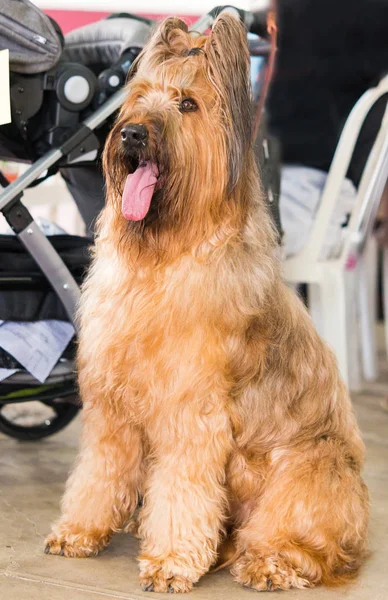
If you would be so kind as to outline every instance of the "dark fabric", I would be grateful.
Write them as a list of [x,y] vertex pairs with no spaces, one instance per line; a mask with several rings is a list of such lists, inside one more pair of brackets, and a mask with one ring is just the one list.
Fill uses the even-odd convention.
[[[290,164],[300,164],[328,171],[341,131],[350,111],[360,96],[388,72],[388,0],[278,0],[279,41],[276,71],[269,94],[270,130],[281,141],[283,162]],[[370,119],[361,137],[349,175],[357,184],[378,128],[382,107],[382,102]]]
[[269,135],[266,112],[264,111],[261,116],[260,126],[254,144],[254,148],[257,165],[258,165],[268,210],[270,214],[278,235],[279,244],[281,242],[283,234],[280,217],[279,203],[280,197],[280,157],[279,144],[277,140]]
[[93,238],[96,219],[103,207],[105,202],[105,186],[103,176],[99,164],[95,164],[89,166],[61,169],[61,174],[69,190],[75,201],[86,226],[86,233],[88,237]]
[[[11,271],[21,272],[40,273],[40,270],[32,257],[26,250],[18,238],[13,235],[0,235],[0,276]],[[66,265],[72,270],[86,267],[89,262],[89,249],[92,243],[83,237],[61,234],[48,237],[53,247],[58,251]]]
[[353,182],[358,186],[367,160],[375,140],[376,136],[381,124],[387,104],[388,98],[388,94],[384,94],[376,103],[369,113],[366,120],[361,129],[357,143],[354,151],[349,170],[348,175]]
[[29,147],[23,139],[15,123],[12,123],[0,126],[0,160],[6,160],[18,162],[19,161],[28,161],[34,158],[29,154]]
[[101,65],[109,67],[117,63],[124,52],[130,48],[143,48],[151,32],[151,26],[142,19],[127,17],[116,17],[95,22],[71,31],[66,35],[64,52],[61,60],[76,62],[86,65]]
[[[25,249],[17,237],[9,235],[0,235],[0,320],[29,321],[34,321],[42,319],[53,319],[68,320],[68,316],[61,302],[50,286],[33,259]],[[90,261],[90,253],[91,241],[77,236],[57,235],[49,237],[50,242],[60,255],[76,280],[81,283]]]

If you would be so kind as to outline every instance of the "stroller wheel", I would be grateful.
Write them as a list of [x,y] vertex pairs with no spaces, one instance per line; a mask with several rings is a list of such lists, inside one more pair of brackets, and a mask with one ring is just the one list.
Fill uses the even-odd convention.
[[23,441],[27,441],[38,440],[53,435],[69,424],[79,411],[79,407],[76,402],[76,395],[72,397],[62,398],[57,401],[43,401],[45,400],[19,403],[7,403],[0,406],[0,431],[10,437]]

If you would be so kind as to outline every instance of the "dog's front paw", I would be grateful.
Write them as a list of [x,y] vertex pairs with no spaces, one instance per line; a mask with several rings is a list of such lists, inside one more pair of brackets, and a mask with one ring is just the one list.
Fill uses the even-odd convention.
[[239,559],[235,563],[231,571],[234,576],[236,581],[246,587],[250,587],[256,590],[261,591],[288,590],[293,587],[298,588],[312,587],[312,584],[307,580],[301,577],[297,571],[278,556],[272,556],[264,557],[252,554],[245,554]]
[[64,531],[58,532],[53,531],[46,539],[44,545],[44,550],[46,554],[50,554],[63,556],[71,558],[83,558],[98,554],[109,542],[110,536],[104,535],[106,536],[66,532]]
[[166,593],[186,593],[191,591],[193,585],[191,581],[185,577],[176,575],[170,577],[161,571],[149,576],[147,573],[141,573],[139,577],[140,584],[143,591],[148,591]]
[[191,580],[185,575],[178,573],[179,568],[175,568],[166,561],[165,563],[155,561],[148,560],[144,561],[141,561],[141,570],[139,578],[140,584],[143,591],[149,591],[165,593],[185,593],[190,592],[193,586],[193,581]]

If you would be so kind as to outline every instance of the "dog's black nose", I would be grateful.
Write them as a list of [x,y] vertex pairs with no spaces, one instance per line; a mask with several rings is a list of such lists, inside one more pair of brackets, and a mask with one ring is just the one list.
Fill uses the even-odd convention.
[[125,145],[130,148],[135,148],[140,147],[144,145],[148,137],[148,131],[144,125],[138,124],[129,124],[121,130],[121,138]]

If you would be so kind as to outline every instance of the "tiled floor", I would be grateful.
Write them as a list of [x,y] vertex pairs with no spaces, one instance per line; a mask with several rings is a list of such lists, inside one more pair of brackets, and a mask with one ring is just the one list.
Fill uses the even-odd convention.
[[[118,598],[129,599],[162,598],[166,596],[141,592],[137,582],[137,567],[136,563],[137,541],[125,534],[116,536],[109,548],[98,557],[86,559],[68,559],[45,555],[42,551],[43,540],[49,529],[50,523],[59,515],[59,503],[69,469],[75,459],[80,427],[79,422],[75,422],[63,432],[46,441],[33,443],[19,443],[0,434],[0,600],[85,600]],[[370,543],[372,555],[357,582],[348,587],[335,590],[320,589],[288,592],[286,597],[292,600],[332,600],[336,599],[357,600],[388,600],[388,403],[386,399],[388,392],[388,364],[378,383],[366,386],[364,392],[354,396],[354,402],[368,450],[368,456],[365,477],[370,489],[372,505]],[[227,571],[205,576],[196,587],[191,597],[201,600],[249,600],[256,592],[238,587]],[[269,598],[284,598],[284,592],[273,592]]]

